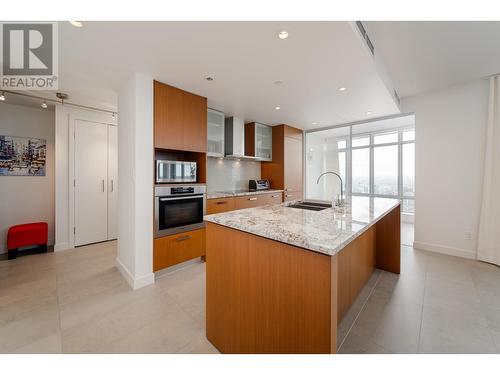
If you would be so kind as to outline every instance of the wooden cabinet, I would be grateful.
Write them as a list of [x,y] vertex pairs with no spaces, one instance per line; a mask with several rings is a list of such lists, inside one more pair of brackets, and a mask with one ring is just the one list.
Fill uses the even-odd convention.
[[207,99],[202,97],[165,84],[155,81],[154,84],[154,142],[155,148],[197,152],[206,152],[207,144]]
[[235,210],[256,207],[271,204],[278,204],[282,203],[282,192],[274,192],[270,193],[264,193],[260,194],[243,196],[211,199],[207,199],[207,209],[206,207],[207,214],[215,214]]
[[234,210],[234,199],[232,198],[222,198],[218,199],[209,199],[207,200],[206,211],[207,214],[213,214],[230,211]]
[[258,158],[263,161],[272,161],[272,149],[273,145],[272,140],[273,135],[272,128],[270,126],[254,122],[254,123],[245,124],[245,155],[250,156],[254,156]]
[[197,229],[199,230],[190,231],[154,239],[153,266],[153,271],[155,272],[170,266],[205,255],[205,229]]
[[269,162],[261,162],[261,178],[270,180],[272,188],[280,189],[284,189],[283,200],[287,201],[299,200],[303,198],[303,134],[302,130],[286,125],[279,125],[272,128],[273,134],[272,138],[273,142],[273,160]]

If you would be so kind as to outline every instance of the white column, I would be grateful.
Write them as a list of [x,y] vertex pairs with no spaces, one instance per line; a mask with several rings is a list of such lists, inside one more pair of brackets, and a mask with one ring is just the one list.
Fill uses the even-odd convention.
[[116,263],[118,268],[131,287],[135,289],[154,283],[154,275],[152,270],[153,248],[153,198],[154,180],[153,169],[154,159],[153,126],[153,78],[145,74],[137,73],[131,77],[120,91],[118,99],[118,188],[118,249]]

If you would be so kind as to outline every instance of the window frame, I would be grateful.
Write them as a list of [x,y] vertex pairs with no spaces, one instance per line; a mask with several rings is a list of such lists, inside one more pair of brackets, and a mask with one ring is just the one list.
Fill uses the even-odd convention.
[[[348,152],[352,154],[352,150],[358,149],[369,148],[370,150],[370,168],[369,172],[370,174],[369,178],[370,184],[369,189],[369,193],[355,193],[350,190],[351,195],[356,196],[387,198],[394,198],[402,200],[415,200],[415,196],[403,195],[403,161],[402,163],[403,156],[402,152],[404,144],[415,144],[415,140],[411,140],[403,141],[403,132],[410,130],[415,130],[415,126],[409,126],[407,127],[403,127],[376,131],[364,133],[359,133],[355,134],[355,138],[369,137],[369,145],[366,146],[350,147]],[[384,147],[387,146],[398,146],[398,195],[374,194],[374,153],[376,147]],[[374,143],[374,137],[378,135],[396,133],[397,131],[398,137],[397,142],[392,142],[377,144]],[[350,138],[352,141],[353,135],[352,130],[353,126],[351,126],[350,133]],[[349,177],[352,181],[352,169]],[[410,212],[404,212],[411,214]]]
[[[403,133],[410,130],[416,131],[414,125],[402,127],[385,129],[376,131],[353,134],[353,128],[358,124],[351,124],[343,126],[336,126],[332,128],[343,128],[348,127],[350,131],[348,135],[338,137],[337,141],[346,140],[346,148],[338,148],[338,152],[346,152],[345,163],[346,178],[344,182],[346,192],[348,192],[353,196],[384,198],[392,198],[401,200],[415,200],[415,193],[413,196],[403,195],[403,175],[402,171],[403,167],[403,144],[415,144],[415,139],[403,141]],[[390,145],[398,145],[398,195],[374,194],[374,151],[376,147],[392,146]],[[356,149],[363,149],[368,147],[370,156],[369,181],[369,193],[352,193],[352,151]],[[374,137],[386,133],[397,133],[398,133],[397,142],[384,143],[380,144],[374,144]],[[362,138],[369,137],[369,144],[365,146],[352,147],[352,138]],[[322,130],[306,131],[306,138],[308,133],[314,133]],[[402,211],[403,213],[412,215],[415,212],[410,212]],[[307,170],[304,174],[304,180],[307,175]],[[306,146],[306,141],[304,141],[304,151]]]

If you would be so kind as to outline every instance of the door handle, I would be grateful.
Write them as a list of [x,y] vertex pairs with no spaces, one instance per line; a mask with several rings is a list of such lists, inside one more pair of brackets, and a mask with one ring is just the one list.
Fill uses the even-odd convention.
[[186,236],[177,237],[176,240],[178,242],[184,241],[190,239],[191,237],[191,235],[184,235]]
[[257,200],[257,197],[251,197],[253,198],[248,198],[249,201],[253,201]]
[[102,183],[102,192],[105,192],[105,181],[103,178]]

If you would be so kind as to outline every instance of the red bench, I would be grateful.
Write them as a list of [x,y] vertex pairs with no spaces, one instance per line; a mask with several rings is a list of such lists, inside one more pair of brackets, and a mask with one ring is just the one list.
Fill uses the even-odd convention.
[[19,248],[21,247],[37,245],[39,248],[40,252],[47,252],[48,232],[48,224],[44,222],[36,222],[38,223],[33,223],[17,225],[10,227],[8,231],[7,238],[8,259],[15,259],[17,256]]

